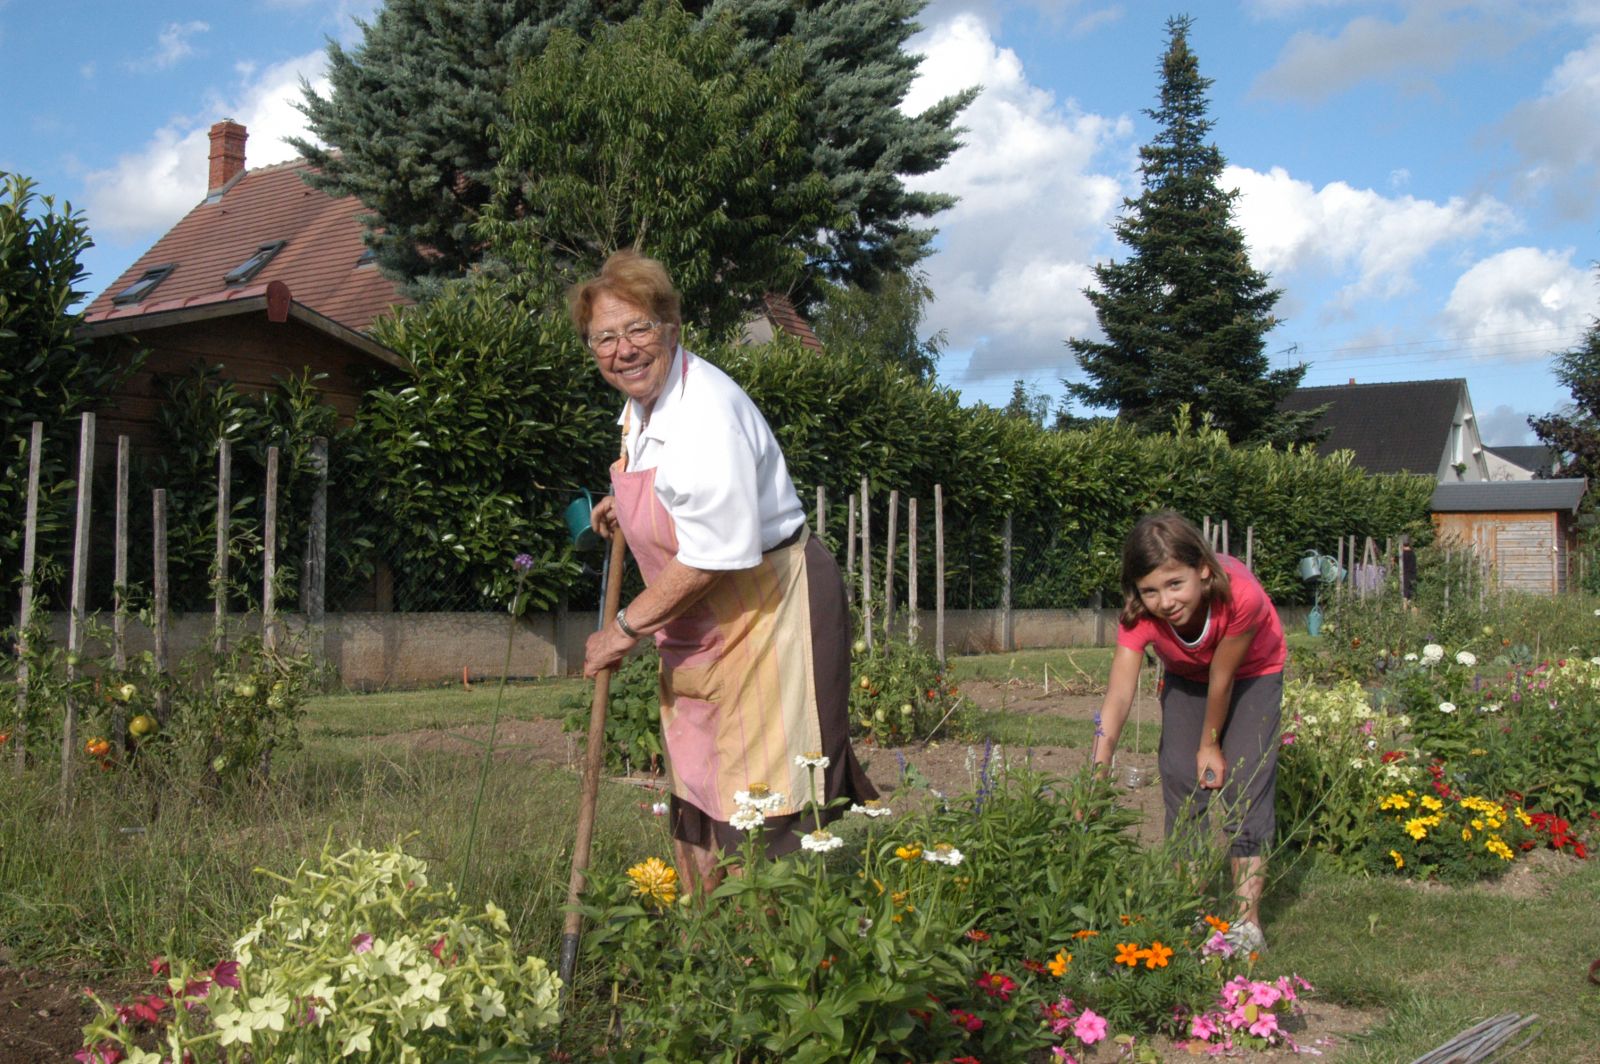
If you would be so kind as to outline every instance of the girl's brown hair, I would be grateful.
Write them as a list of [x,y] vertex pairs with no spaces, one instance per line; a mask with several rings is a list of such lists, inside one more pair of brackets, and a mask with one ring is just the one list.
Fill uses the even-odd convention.
[[597,276],[573,286],[567,292],[571,320],[580,338],[586,343],[595,300],[603,293],[643,308],[659,323],[681,327],[680,296],[664,266],[657,260],[647,257],[632,249],[622,249],[608,257]]
[[1126,537],[1122,551],[1121,586],[1126,599],[1119,619],[1122,627],[1129,628],[1148,615],[1138,591],[1137,582],[1154,570],[1170,562],[1208,571],[1210,575],[1205,590],[1207,600],[1216,599],[1226,602],[1230,596],[1229,580],[1216,555],[1193,524],[1174,510],[1162,510],[1143,516]]

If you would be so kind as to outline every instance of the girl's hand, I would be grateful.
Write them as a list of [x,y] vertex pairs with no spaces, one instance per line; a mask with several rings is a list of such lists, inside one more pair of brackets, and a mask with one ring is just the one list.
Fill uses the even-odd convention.
[[1223,786],[1226,770],[1226,763],[1221,747],[1214,744],[1202,744],[1197,753],[1197,779],[1199,786],[1205,789],[1217,789]]

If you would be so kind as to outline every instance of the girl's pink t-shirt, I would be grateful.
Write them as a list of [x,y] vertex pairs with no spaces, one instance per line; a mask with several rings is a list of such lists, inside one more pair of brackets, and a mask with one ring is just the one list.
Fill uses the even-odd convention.
[[1222,638],[1254,630],[1254,636],[1236,674],[1239,679],[1282,672],[1286,658],[1286,644],[1281,622],[1269,597],[1253,574],[1236,558],[1219,554],[1219,560],[1230,581],[1230,601],[1211,601],[1207,622],[1197,642],[1186,644],[1167,621],[1144,616],[1131,627],[1118,626],[1118,645],[1141,652],[1150,644],[1169,673],[1201,684],[1208,681],[1211,661]]

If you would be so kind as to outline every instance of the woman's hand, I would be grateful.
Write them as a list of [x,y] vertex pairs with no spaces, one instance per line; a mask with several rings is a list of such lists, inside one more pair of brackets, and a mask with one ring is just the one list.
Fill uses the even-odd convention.
[[619,625],[613,620],[589,636],[585,646],[584,677],[592,679],[602,670],[613,669],[633,650],[637,641],[623,633]]
[[1202,742],[1197,752],[1196,777],[1200,787],[1206,789],[1217,789],[1223,786],[1226,770],[1226,761],[1220,745]]
[[615,512],[615,502],[613,496],[604,496],[591,510],[591,525],[594,531],[602,537],[609,540],[617,527],[618,523]]

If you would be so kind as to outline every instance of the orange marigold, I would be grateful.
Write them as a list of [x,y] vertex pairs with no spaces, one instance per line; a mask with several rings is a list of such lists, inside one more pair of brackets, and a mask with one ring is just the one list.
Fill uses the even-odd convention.
[[1127,943],[1117,943],[1118,952],[1113,963],[1126,964],[1131,968],[1136,967],[1146,953],[1138,947],[1137,943],[1131,942]]
[[1147,950],[1143,951],[1147,967],[1151,969],[1167,966],[1169,958],[1173,957],[1174,951],[1157,940],[1152,942],[1151,947]]

